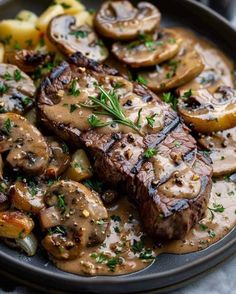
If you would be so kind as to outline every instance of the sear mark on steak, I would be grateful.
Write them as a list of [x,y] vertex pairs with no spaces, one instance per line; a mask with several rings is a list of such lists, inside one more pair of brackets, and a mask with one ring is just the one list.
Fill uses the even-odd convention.
[[[209,162],[198,152],[195,140],[190,134],[188,128],[182,123],[177,115],[171,108],[145,87],[135,83],[130,83],[118,75],[117,71],[101,65],[84,57],[81,53],[77,53],[56,68],[52,72],[42,83],[38,93],[37,104],[41,120],[59,136],[69,142],[86,148],[93,160],[93,165],[98,177],[115,187],[121,188],[137,204],[145,228],[148,233],[156,238],[169,239],[182,239],[194,224],[204,216],[211,190],[211,176],[212,172]],[[54,116],[50,115],[57,110],[63,110],[60,106],[65,98],[58,97],[58,91],[66,92],[70,84],[75,78],[78,82],[81,92],[79,99],[85,99],[85,93],[97,92],[91,85],[90,81],[94,80],[104,87],[109,89],[109,81],[118,79],[121,83],[127,83],[127,92],[121,94],[120,101],[129,93],[129,97],[135,97],[135,101],[140,100],[145,116],[151,108],[159,112],[160,125],[154,130],[142,125],[143,136],[129,129],[114,129],[110,128],[94,129],[84,125],[84,121],[75,122],[72,115],[62,113]],[[155,154],[149,158],[144,154],[151,148],[156,150]],[[84,116],[83,111],[76,113],[80,118]]]

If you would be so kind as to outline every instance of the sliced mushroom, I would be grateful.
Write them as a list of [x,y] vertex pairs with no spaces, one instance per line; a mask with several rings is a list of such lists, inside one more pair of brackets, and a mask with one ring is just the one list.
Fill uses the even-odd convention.
[[195,90],[200,89],[206,89],[213,94],[219,86],[224,85],[228,86],[233,87],[233,74],[234,65],[233,61],[220,50],[212,43],[204,39],[197,36],[191,31],[184,28],[174,28],[174,30],[194,48],[198,53],[201,57],[204,65],[204,69],[200,75],[190,82],[182,86],[180,90],[185,91],[189,89]]
[[32,107],[34,100],[35,91],[36,91],[33,81],[25,73],[20,70],[17,66],[8,64],[0,64],[0,113],[7,112],[14,112],[20,114],[25,112]]
[[95,245],[104,241],[106,233],[108,214],[99,197],[95,192],[76,182],[70,181],[60,181],[49,188],[45,197],[45,203],[49,208],[41,212],[41,222],[44,227],[49,228],[48,224],[53,226],[57,225],[57,227],[52,228],[47,236],[43,239],[43,245],[47,251],[57,259],[75,259],[80,253],[82,248]]
[[6,53],[5,58],[6,62],[17,66],[23,71],[26,73],[33,73],[38,67],[39,66],[50,61],[52,57],[48,54],[44,54],[38,51],[30,50],[23,49],[23,50],[14,51]]
[[155,70],[148,70],[140,73],[138,77],[143,79],[148,87],[155,92],[161,92],[169,90],[180,86],[186,83],[194,78],[200,74],[204,67],[202,60],[199,54],[193,49],[189,46],[185,46],[185,41],[183,41],[179,53],[176,58],[172,59],[169,61],[164,63],[159,66],[156,66]]
[[136,38],[140,33],[144,33],[151,32],[158,27],[160,23],[161,15],[159,11],[155,6],[150,3],[146,2],[139,2],[136,9],[129,1],[106,1],[101,7],[98,11],[95,17],[95,26],[99,33],[106,37],[117,40],[130,40]]
[[60,175],[66,170],[70,163],[70,156],[66,144],[53,137],[47,137],[46,140],[49,146],[51,153],[49,160],[49,164],[47,168],[46,167],[45,176],[48,178],[56,178]]
[[29,212],[38,214],[40,210],[44,208],[44,204],[43,197],[47,188],[45,183],[39,180],[34,178],[34,179],[26,181],[27,180],[19,180],[14,183],[11,187],[9,192],[11,200],[12,206],[16,208],[25,212]]
[[219,176],[231,174],[236,171],[236,127],[222,131],[219,131],[207,136],[202,135],[198,142],[207,150],[212,161],[213,171],[213,176]]
[[62,53],[68,56],[78,51],[88,57],[92,59],[100,62],[105,60],[108,56],[108,52],[102,41],[98,39],[96,34],[91,27],[87,25],[83,25],[78,27],[76,25],[76,20],[74,16],[66,15],[61,15],[52,19],[49,25],[47,33],[50,40]]
[[32,125],[23,117],[17,114],[11,113],[7,113],[3,114],[0,114],[0,153],[9,152],[5,160],[16,170],[22,170],[33,175],[40,174],[44,172],[48,164],[49,156],[49,151],[48,146],[45,140],[39,131]]
[[28,216],[21,212],[17,211],[6,211],[4,212],[0,212],[0,237],[7,238],[11,238],[15,239],[20,238],[24,239],[23,238],[30,234],[34,227],[34,223],[32,219]]
[[194,91],[190,91],[183,93],[181,91],[180,95],[182,98],[178,100],[178,110],[180,114],[186,123],[187,124],[192,126],[194,130],[203,133],[209,133],[213,132],[227,129],[236,126],[236,90],[226,86],[220,86],[214,94],[211,94],[207,89],[202,89]]
[[162,29],[161,31],[157,31],[153,34],[147,35],[148,34],[139,35],[138,40],[134,41],[130,43],[114,43],[112,47],[112,51],[119,60],[130,65],[130,66],[135,68],[140,67],[156,65],[172,58],[178,53],[179,47],[181,40],[179,36],[172,30],[168,29]]

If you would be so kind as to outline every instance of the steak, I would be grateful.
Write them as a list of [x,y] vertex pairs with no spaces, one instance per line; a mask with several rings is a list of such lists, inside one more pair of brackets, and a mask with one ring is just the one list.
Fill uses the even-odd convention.
[[[121,189],[137,204],[146,232],[156,239],[180,239],[204,216],[210,194],[212,182],[211,180],[212,170],[207,158],[197,150],[196,141],[191,135],[189,130],[171,107],[144,86],[126,80],[114,69],[99,64],[86,58],[81,53],[76,53],[53,70],[49,76],[44,79],[38,91],[37,104],[40,120],[49,128],[60,137],[71,144],[85,148],[91,157],[94,169],[98,177],[115,188]],[[140,133],[127,126],[112,123],[102,128],[92,128],[88,122],[93,109],[92,103],[87,104],[91,96],[102,99],[100,91],[101,87],[110,93],[116,93],[126,117],[140,125]],[[146,118],[155,117],[155,124],[148,125]],[[109,122],[109,118],[103,114],[102,119]]]

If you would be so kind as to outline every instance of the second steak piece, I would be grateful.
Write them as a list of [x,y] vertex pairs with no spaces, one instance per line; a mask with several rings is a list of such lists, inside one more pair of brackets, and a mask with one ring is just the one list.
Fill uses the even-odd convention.
[[[181,123],[177,115],[168,105],[164,103],[154,94],[146,88],[138,84],[129,82],[120,76],[115,70],[102,66],[78,53],[77,53],[53,70],[49,77],[43,81],[39,90],[37,104],[42,121],[59,136],[75,144],[86,148],[93,160],[94,168],[100,178],[115,187],[122,188],[137,204],[145,227],[148,233],[156,238],[169,239],[180,239],[190,230],[193,225],[203,217],[207,206],[211,188],[211,168],[205,158],[198,152],[194,138],[189,133],[188,128]],[[94,107],[94,101],[107,102],[107,94],[115,97],[128,125],[117,123],[117,118],[104,112],[104,108]]]

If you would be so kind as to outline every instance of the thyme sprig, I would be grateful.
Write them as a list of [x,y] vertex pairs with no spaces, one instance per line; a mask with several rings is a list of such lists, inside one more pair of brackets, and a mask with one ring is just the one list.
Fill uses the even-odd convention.
[[[136,122],[131,121],[130,119],[126,117],[121,106],[118,98],[115,92],[113,91],[107,92],[103,87],[99,86],[97,86],[100,92],[100,96],[98,97],[91,96],[87,97],[94,103],[92,104],[87,104],[81,103],[80,105],[84,107],[92,108],[95,110],[93,114],[107,115],[112,116],[113,120],[109,124],[116,123],[124,125],[125,125],[131,128],[140,134],[142,134],[140,130],[141,126],[140,123],[140,119],[141,109],[138,114],[138,118]],[[103,109],[101,110],[103,111],[98,111],[99,108]]]

